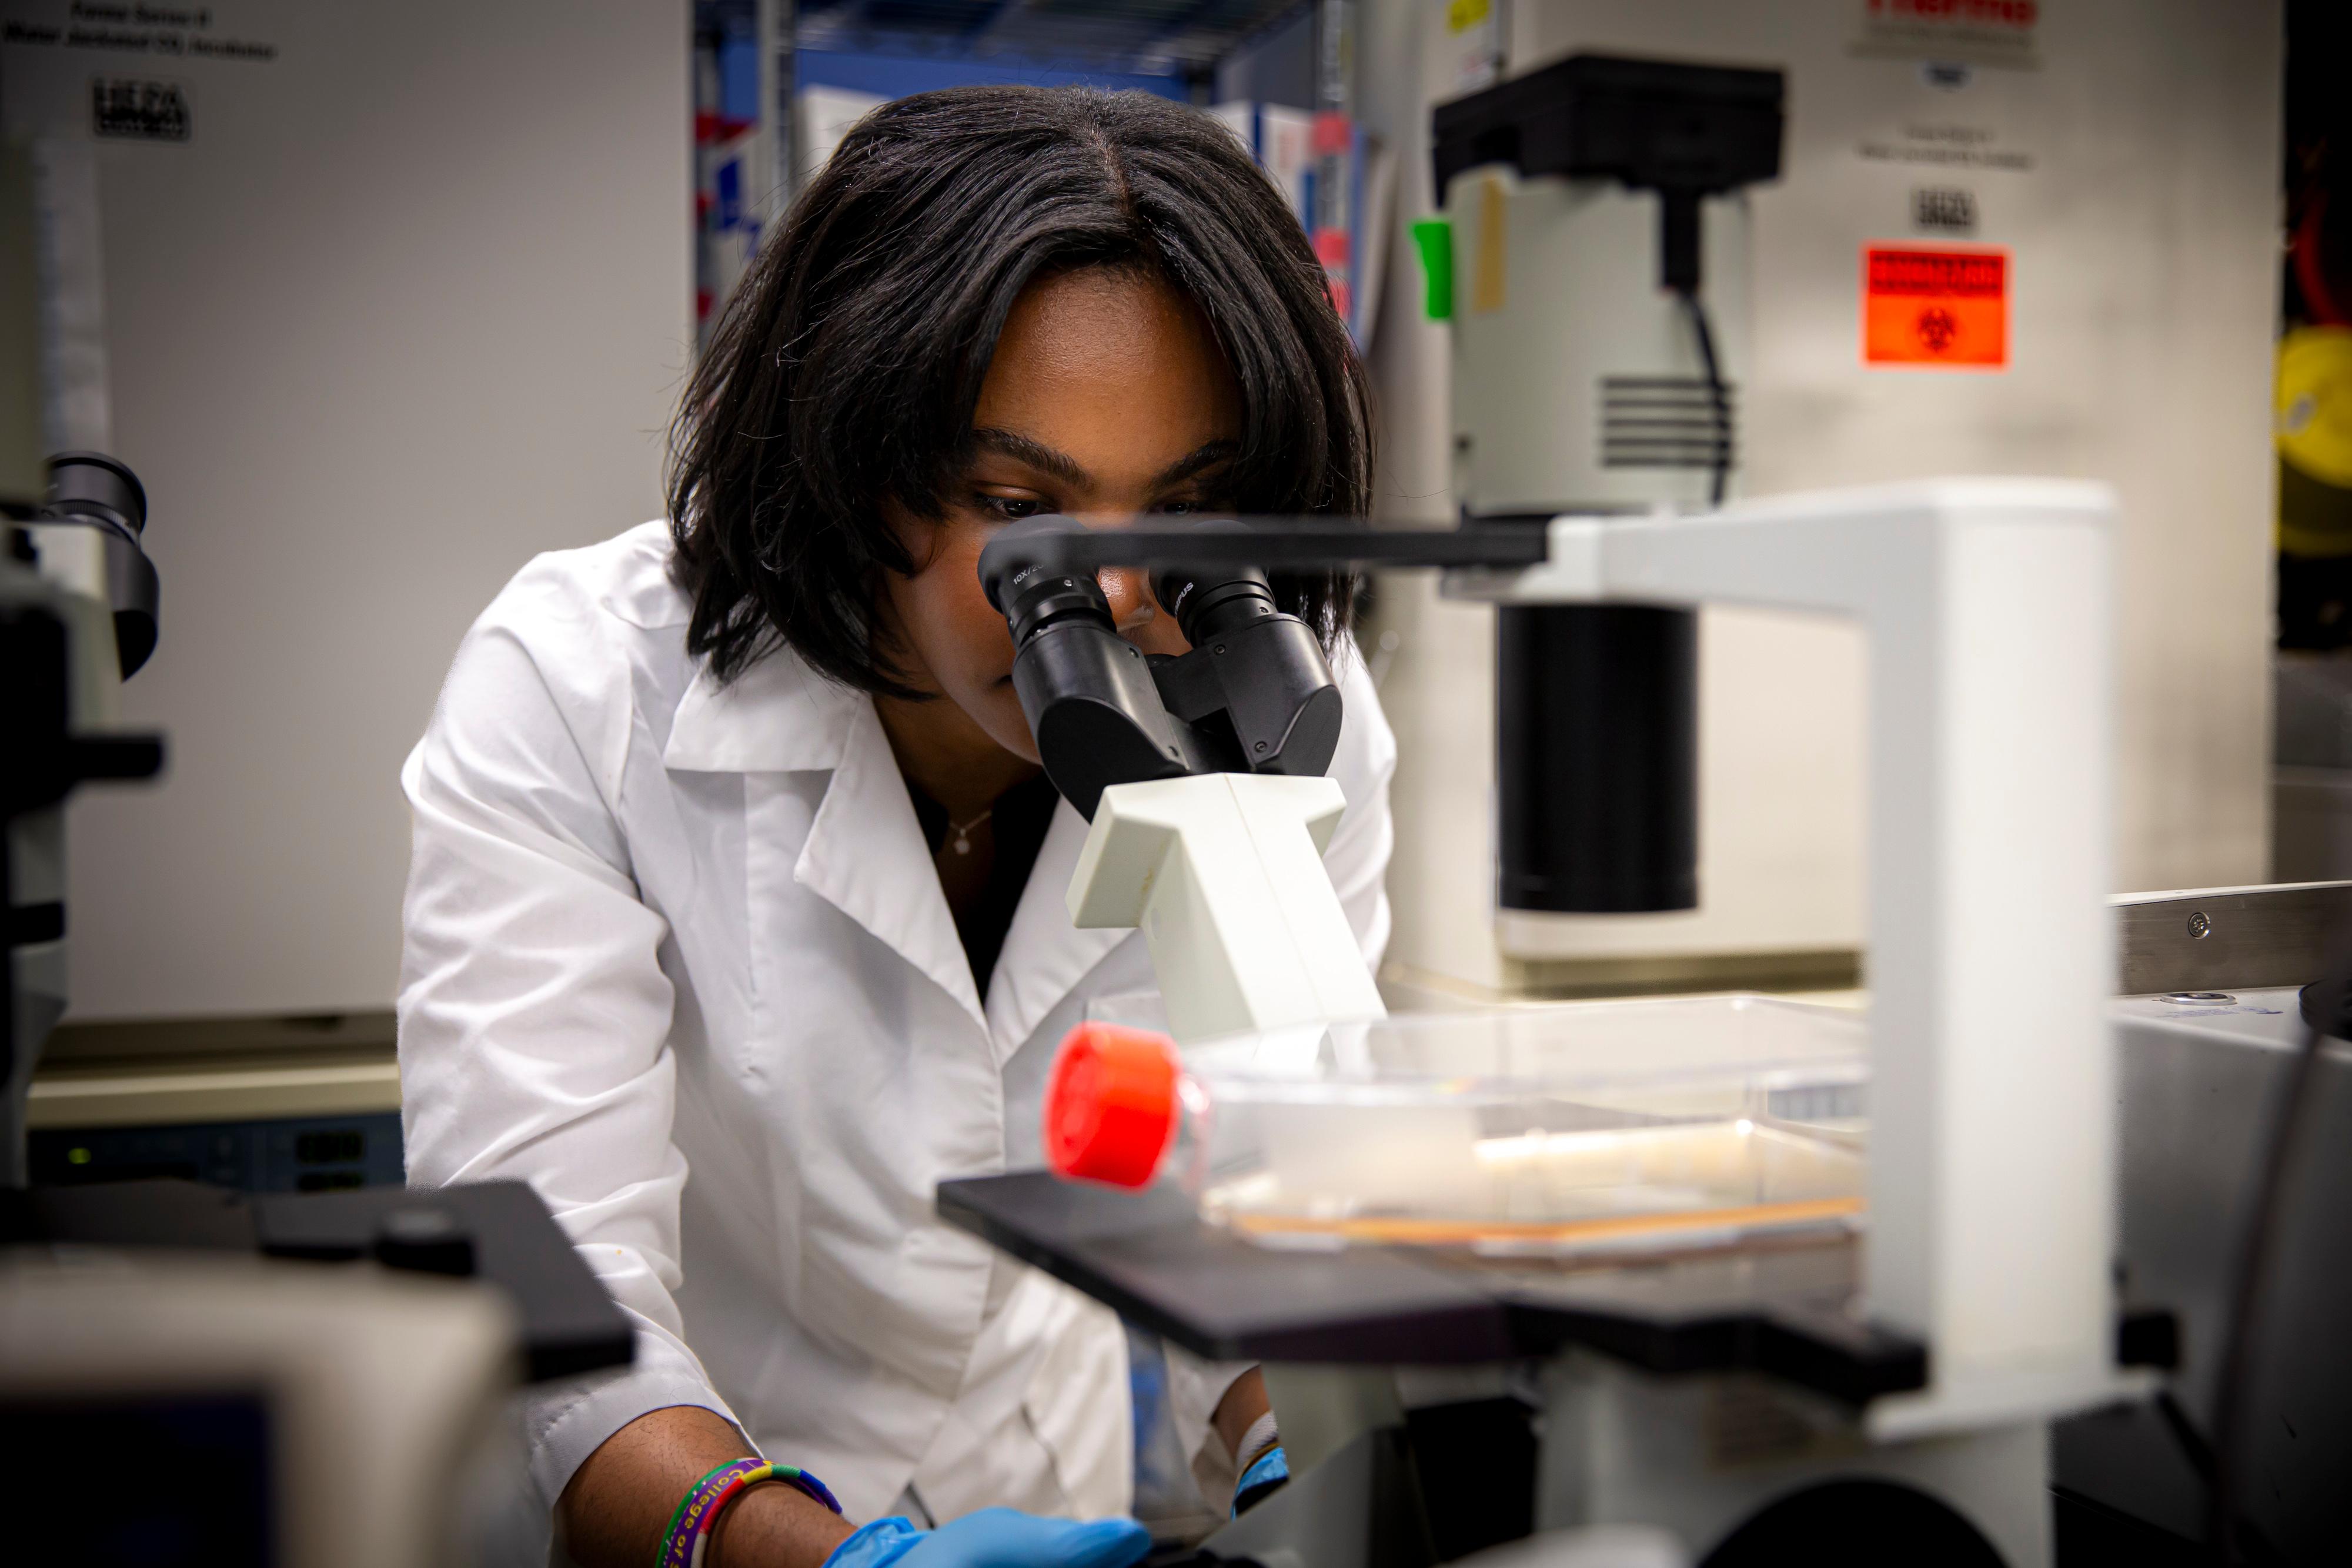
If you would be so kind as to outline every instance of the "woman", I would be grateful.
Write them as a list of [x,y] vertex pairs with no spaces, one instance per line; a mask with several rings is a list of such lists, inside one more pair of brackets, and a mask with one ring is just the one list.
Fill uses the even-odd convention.
[[[1045,780],[1010,680],[1012,643],[976,580],[978,550],[1004,519],[1055,511],[1104,520],[1205,509],[1360,515],[1371,464],[1363,379],[1296,219],[1227,132],[1194,111],[1141,95],[978,88],[900,99],[866,118],[801,198],[740,289],[686,397],[676,436],[670,519],[529,565],[470,632],[404,779],[415,821],[399,1019],[411,1180],[530,1179],[639,1329],[634,1368],[530,1403],[531,1474],[575,1559],[640,1568],[699,1479],[753,1449],[824,1478],[847,1521],[790,1484],[756,1485],[719,1514],[706,1563],[1126,1563],[1143,1551],[1136,1526],[1057,1523],[1127,1511],[1133,1457],[1125,1337],[1112,1314],[936,1220],[939,1180],[1037,1164],[1037,1100],[1055,1044],[1093,998],[1150,988],[1149,956],[1135,934],[1074,929],[1062,901],[1085,825]],[[1391,736],[1343,632],[1345,581],[1284,584],[1292,607],[1331,637],[1348,712],[1334,773],[1351,805],[1327,858],[1370,964],[1385,942]],[[1181,1436],[1216,1497],[1272,1430],[1255,1372],[1182,1364],[1171,1370]],[[1149,652],[1185,648],[1136,573],[1104,574],[1123,632]]]

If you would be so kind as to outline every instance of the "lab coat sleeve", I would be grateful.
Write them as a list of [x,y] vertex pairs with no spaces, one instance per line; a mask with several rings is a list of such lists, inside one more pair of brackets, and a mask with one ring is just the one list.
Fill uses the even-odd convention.
[[417,1187],[498,1178],[523,1178],[539,1193],[636,1328],[636,1361],[626,1373],[530,1393],[523,1401],[531,1479],[550,1508],[580,1463],[615,1430],[655,1408],[697,1405],[735,1420],[685,1342],[672,1291],[680,1284],[679,1207],[688,1165],[671,1140],[676,1080],[668,1042],[674,993],[656,956],[667,925],[639,899],[614,809],[632,726],[631,680],[617,625],[554,573],[533,567],[509,586],[463,642],[428,729],[402,773],[414,820],[398,1021],[408,1181]]

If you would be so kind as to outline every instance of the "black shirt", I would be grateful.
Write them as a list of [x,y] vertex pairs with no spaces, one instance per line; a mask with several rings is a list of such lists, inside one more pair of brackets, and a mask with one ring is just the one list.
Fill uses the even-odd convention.
[[[994,860],[982,894],[969,909],[957,916],[958,928],[981,999],[984,1004],[996,962],[1060,797],[1048,779],[1042,773],[1003,792],[992,806],[989,820],[994,843]],[[909,784],[908,791],[933,858],[940,854],[950,827],[947,810]]]

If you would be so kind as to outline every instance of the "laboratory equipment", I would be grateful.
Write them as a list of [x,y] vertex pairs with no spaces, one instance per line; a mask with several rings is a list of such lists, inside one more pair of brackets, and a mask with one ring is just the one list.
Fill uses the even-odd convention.
[[[2295,947],[2341,947],[2352,884],[2330,886],[2219,890],[2126,903],[2124,916],[2208,913],[2213,925],[2192,960],[2139,977],[2154,993],[2125,996],[2112,1005],[2119,1073],[2119,1270],[2136,1297],[2166,1303],[2178,1322],[2179,1365],[2158,1401],[2098,1413],[2055,1430],[2053,1485],[2179,1542],[2208,1542],[2202,1447],[2221,1448],[2221,1382],[2242,1242],[2255,1206],[2255,1179],[2304,1032],[2306,982],[2326,970],[2295,961]],[[2338,1132],[2352,1116],[2352,1057],[2339,1019],[2316,1064],[2310,1127],[2275,1218],[2274,1263],[2252,1328],[2252,1360],[2242,1379],[2246,1479],[2235,1488],[2245,1560],[2325,1563],[2339,1556],[2352,1516],[2341,1479],[2352,1464],[2352,1349],[2340,1329],[2352,1292],[2352,1228],[2336,1197],[2352,1178],[2352,1143]],[[2160,923],[2179,950],[2192,946],[2179,916]],[[2231,925],[2276,931],[2278,939],[2251,943]],[[2153,971],[2156,954],[2143,951],[2139,966]]]
[[[1693,612],[1724,602],[1852,617],[1869,637],[1871,1009],[1853,1088],[1867,1087],[1868,1125],[1806,1132],[1805,1202],[1860,1201],[1797,1239],[1731,1224],[1725,1245],[1624,1259],[1496,1246],[1497,1208],[1534,1192],[1538,1225],[1580,1223],[1573,1202],[1615,1204],[1612,1221],[1706,1215],[1757,1172],[1735,1159],[1663,1202],[1653,1172],[1622,1159],[1589,1187],[1481,1184],[1461,1111],[1433,1108],[1412,1136],[1313,1141],[1337,1151],[1320,1186],[1298,1161],[1266,1183],[1146,1190],[1127,1212],[1148,1241],[1100,1252],[1117,1194],[1012,1176],[942,1188],[944,1211],[1199,1350],[1295,1363],[1547,1360],[1531,1524],[1662,1523],[1702,1552],[1801,1534],[1817,1516],[1791,1501],[1854,1485],[1894,1494],[1893,1509],[1830,1511],[1920,1541],[1942,1532],[1990,1561],[2047,1563],[2046,1450],[2053,1419],[2126,1396],[2113,1279],[2113,1068],[2103,1009],[2114,954],[2105,907],[2110,812],[2109,495],[2094,485],[1959,479],[1723,505],[1734,456],[1733,395],[1746,360],[1744,190],[1779,169],[1780,73],[1583,57],[1440,109],[1433,142],[1458,285],[1473,308],[1453,319],[1460,528],[1367,531],[1326,518],[1032,530],[992,542],[982,570],[1080,580],[1108,565],[1202,571],[1438,566],[1449,592],[1498,607],[1497,898],[1507,906],[1623,911],[1688,906],[1695,897]],[[1292,887],[1324,881],[1295,858],[1274,864],[1246,832],[1177,823],[1163,800],[1129,824],[1128,801],[1176,788],[1206,799],[1217,781],[1191,776],[1105,788],[1070,899],[1075,915],[1143,926],[1187,1071],[1211,1108],[1249,1081],[1212,1068],[1223,1035],[1276,1053],[1404,1036],[1375,1009],[1316,1009],[1317,988],[1356,957],[1310,920],[1313,941],[1280,941],[1291,908],[1319,921],[1326,909]],[[1677,1124],[1682,1174],[1754,1086],[1721,1031],[1684,1022],[1683,1042],[1706,1058],[1712,1115]],[[1400,1239],[1399,1221],[1449,1224],[1454,1244],[1282,1253],[1235,1238],[1253,1226],[1317,1241]],[[1381,1167],[1422,1158],[1453,1161],[1440,1215],[1414,1212]],[[1248,960],[1289,975],[1288,1007],[1202,1004]],[[1257,900],[1191,897],[1195,868],[1256,861]],[[1719,1451],[1725,1407],[1748,1402],[1759,1443],[1733,1463]],[[1171,1277],[1144,1249],[1192,1266]],[[1823,1172],[1859,1150],[1843,1184]]]
[[245,1193],[184,1180],[152,1179],[0,1191],[0,1248],[94,1247],[138,1258],[158,1249],[263,1258],[311,1264],[368,1264],[377,1269],[477,1282],[502,1301],[510,1328],[508,1346],[519,1372],[530,1381],[559,1378],[628,1364],[635,1352],[630,1325],[527,1184],[484,1181],[417,1193],[397,1186],[303,1193]]
[[1147,655],[1118,634],[1094,569],[1066,570],[1048,559],[1056,542],[1087,531],[1074,519],[1049,516],[1000,528],[981,553],[978,574],[992,604],[1006,616],[1017,650],[1012,676],[1050,779],[1092,825],[1067,901],[1078,927],[1142,927],[1180,1039],[1384,1012],[1319,857],[1346,805],[1338,786],[1323,775],[1339,743],[1340,695],[1311,628],[1277,608],[1271,581],[1256,564],[1235,558],[1202,574],[1178,564],[1153,572],[1153,594],[1193,644],[1182,656]]
[[1155,574],[1154,598],[1179,623],[1192,646],[1183,656],[1147,655],[1119,635],[1096,575],[1045,570],[1020,553],[1023,540],[1083,527],[1070,518],[1049,517],[1018,521],[999,531],[982,555],[981,580],[992,605],[1007,618],[1016,649],[1013,682],[1048,774],[1062,795],[1090,821],[1105,784],[1222,772],[1316,776],[1325,771],[1339,743],[1339,694],[1311,628],[1277,608],[1272,586],[1258,569],[1244,564],[1205,580],[1181,570]]
[[163,767],[160,737],[123,731],[116,719],[119,686],[147,662],[157,643],[159,579],[141,547],[148,513],[144,490],[126,465],[99,454],[66,453],[49,459],[49,497],[29,519],[6,525],[8,557],[0,565],[0,883],[8,902],[5,962],[0,962],[0,1186],[22,1186],[26,1178],[25,1106],[40,1049],[67,1007],[64,801],[83,782],[152,779]]
[[[1113,534],[1045,530],[1007,549],[1041,570],[1438,567],[1450,594],[1498,607],[1497,900],[1506,907],[1623,911],[1687,906],[1692,883],[1689,610],[1717,602],[1850,617],[1868,638],[1870,1003],[1856,1105],[1814,1141],[1859,1154],[1861,1211],[1806,1230],[1622,1256],[1496,1246],[1490,1235],[1347,1234],[1357,1219],[1428,1221],[1381,1167],[1479,1144],[1463,1135],[1315,1140],[1334,1160],[1281,1172],[1263,1134],[1220,1176],[1247,1075],[1220,1069],[1221,1037],[1329,1063],[1401,1020],[1301,1007],[1273,1021],[1187,1001],[1225,913],[1157,890],[1207,852],[1165,827],[1147,844],[1129,831],[1128,913],[1144,925],[1169,1003],[1174,1117],[1143,1116],[1125,1178],[1172,1172],[1131,1192],[1034,1172],[943,1184],[941,1212],[1202,1354],[1264,1359],[1298,1479],[1209,1545],[1222,1559],[1432,1562],[1463,1520],[1411,1479],[1443,1448],[1413,1440],[1404,1367],[1540,1365],[1537,1382],[1446,1407],[1520,1410],[1476,1429],[1526,1508],[1483,1541],[1612,1522],[1662,1524],[1712,1563],[1881,1556],[2032,1565],[2052,1560],[2053,1448],[2082,1498],[2102,1429],[2176,1359],[2178,1270],[2141,1264],[2165,1158],[2139,1153],[2118,1195],[2116,1121],[2153,1116],[2173,1070],[2118,1071],[2105,999],[2119,970],[2106,890],[2111,796],[2110,497],[2097,486],[2020,479],[1931,482],[1712,506],[1727,497],[1747,345],[1744,189],[1775,173],[1781,120],[1778,74],[1585,58],[1440,110],[1434,141],[1453,322],[1459,529],[1366,531],[1325,518],[1261,519],[1249,533],[1148,522]],[[2126,931],[2168,929],[2200,969],[2314,952],[2317,930],[2265,945],[2251,890],[2224,890],[2191,909],[2124,913]],[[2211,1190],[2194,1201],[2208,1295],[2231,1222]],[[1122,800],[1168,781],[1104,789],[1088,851],[1118,840]],[[1247,1228],[1261,1215],[1312,1220],[1271,1249]],[[1485,1191],[1456,1180],[1444,1221],[1480,1218]],[[1310,1446],[1291,1427],[1307,1410],[1343,1411]],[[1267,961],[1311,977],[1317,961],[1282,950]],[[2123,968],[2147,967],[2136,934]]]
[[1045,1103],[1045,1153],[1056,1175],[1132,1188],[1171,1179],[1194,1199],[1204,1218],[1259,1245],[1311,1249],[1365,1243],[1452,1247],[1491,1257],[1591,1258],[1721,1248],[1818,1227],[1843,1234],[1862,1218],[1866,1118],[1863,1024],[1843,1009],[1739,996],[1471,1013],[1412,1015],[1199,1043],[1181,1054],[1166,1035],[1095,1021],[1073,1029],[1057,1059]]
[[1454,355],[1457,493],[1466,521],[1541,523],[1560,511],[1720,505],[1738,459],[1737,392],[1749,363],[1748,189],[1780,175],[1785,87],[1782,71],[1582,54],[1436,107],[1432,122],[1433,180],[1450,231],[1455,298],[1448,319]]
[[50,1254],[30,1249],[0,1253],[0,1419],[10,1432],[11,1556],[25,1562],[277,1563],[288,1568],[406,1568],[484,1560],[507,1494],[521,1482],[502,1403],[514,1376],[512,1312],[496,1294],[420,1275],[339,1270],[215,1253],[83,1249]]
[[[1538,529],[1557,515],[1721,505],[1739,460],[1738,399],[1749,361],[1748,189],[1780,176],[1785,84],[1780,71],[1581,54],[1436,108],[1431,155],[1455,287],[1450,314],[1455,495],[1465,528]],[[1572,914],[1691,909],[1698,904],[1696,612],[1657,602],[1571,604],[1517,601],[1498,609],[1496,643],[1497,895],[1502,907]]]
[[[64,801],[82,782],[151,778],[162,768],[162,740],[118,727],[118,690],[156,648],[158,581],[142,549],[147,497],[127,466],[97,454],[52,457],[48,501],[7,528],[0,596],[0,885],[9,893],[5,963],[0,963],[0,1061],[7,1071],[0,1144],[0,1416],[13,1431],[41,1431],[16,1476],[42,1503],[16,1520],[18,1539],[37,1555],[147,1562],[167,1548],[191,1560],[414,1565],[474,1556],[501,1531],[500,1505],[520,1474],[503,1403],[519,1377],[554,1379],[628,1363],[634,1333],[535,1194],[520,1183],[481,1184],[416,1195],[399,1188],[252,1195],[174,1179],[29,1187],[24,1111],[38,1049],[67,1007]],[[124,1506],[54,1508],[128,1443],[159,1473]]]
[[[1526,565],[1524,539],[1499,538],[1485,568],[1455,572],[1454,589],[1500,602],[1727,601],[1851,614],[1867,630],[1874,655],[1871,722],[1873,992],[1868,1034],[1867,1235],[1828,1269],[1852,1270],[1838,1313],[1915,1347],[1917,1381],[1891,1389],[1870,1379],[1887,1361],[1811,1333],[1812,1383],[1870,1390],[1769,1458],[1734,1470],[1705,1463],[1699,1396],[1652,1385],[1606,1360],[1569,1359],[1547,1394],[1547,1431],[1685,1433],[1687,1441],[1545,1444],[1536,1521],[1546,1529],[1642,1519],[1672,1525],[1701,1547],[1727,1538],[1783,1491],[1869,1478],[1969,1521],[2012,1564],[2049,1561],[2045,1457],[2051,1419],[2127,1396],[2136,1384],[2116,1367],[2116,1307],[2112,1282],[2113,1067],[2102,1009],[2114,959],[2105,888],[2108,784],[2107,495],[2097,486],[2049,481],[1974,479],[1787,497],[1692,516],[1558,517],[1543,528],[1541,564]],[[1421,535],[1307,521],[1243,533],[1161,526],[1034,535],[1041,564],[1076,573],[1117,563],[1283,566],[1336,562],[1461,565],[1484,529]],[[1801,1289],[1753,1274],[1707,1277],[1711,1312],[1785,1319],[1791,1296],[1836,1294],[1817,1273]],[[1165,789],[1164,782],[1106,789],[1088,845],[1106,840],[1128,789]],[[1152,946],[1178,1022],[1169,953],[1188,945],[1167,931]],[[1603,1318],[1612,1343],[1640,1316],[1638,1293]],[[1722,1349],[1675,1369],[1754,1365]],[[980,1226],[1001,1238],[1018,1225],[1001,1208]],[[1390,1360],[1444,1355],[1389,1341]],[[1056,1249],[1032,1234],[1024,1256],[1050,1260]],[[1295,1357],[1335,1360],[1329,1343]]]

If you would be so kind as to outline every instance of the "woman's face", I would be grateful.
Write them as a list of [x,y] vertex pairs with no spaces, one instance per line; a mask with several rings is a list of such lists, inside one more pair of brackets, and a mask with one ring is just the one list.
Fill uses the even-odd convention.
[[[977,579],[977,557],[998,526],[1018,517],[1058,513],[1113,524],[1144,514],[1218,508],[1239,433],[1239,389],[1199,313],[1181,294],[1147,275],[1099,267],[1060,274],[1032,285],[1015,302],[993,355],[973,416],[969,456],[947,492],[944,518],[933,522],[890,505],[887,512],[919,568],[910,577],[888,576],[884,619],[911,686],[948,697],[957,714],[926,713],[927,721],[975,727],[998,747],[1034,763],[1038,754],[1010,678],[1014,652],[1005,621],[988,602]],[[1159,612],[1139,571],[1106,570],[1101,582],[1122,632],[1149,653],[1181,653],[1187,647],[1171,618]]]

